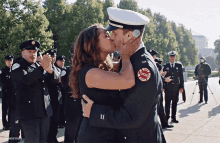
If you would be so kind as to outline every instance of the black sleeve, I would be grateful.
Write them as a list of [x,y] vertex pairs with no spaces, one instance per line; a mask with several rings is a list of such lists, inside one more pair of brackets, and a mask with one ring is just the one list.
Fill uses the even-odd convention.
[[184,83],[183,72],[181,63],[179,67],[180,73],[180,88],[184,88]]
[[4,69],[1,69],[0,72],[0,84],[3,84],[4,80],[3,77],[4,79]]
[[61,84],[62,88],[66,90],[67,91],[68,91],[68,87],[69,87],[68,83],[69,71],[69,67],[67,67],[66,70],[64,70],[60,73],[65,72],[65,75],[62,76],[61,74]]
[[206,64],[205,67],[205,73],[204,71],[205,76],[209,76],[211,73],[211,68],[209,64]]
[[1,68],[0,81],[1,84],[5,84],[9,85],[10,84],[10,80],[8,76],[6,75],[9,75],[9,71],[4,68],[2,70]]
[[53,69],[53,73],[51,74],[47,72],[46,75],[47,78],[50,79],[51,83],[59,83],[59,80],[60,76],[58,75],[60,75],[57,69]]
[[198,75],[198,64],[195,69],[194,73],[197,78]]

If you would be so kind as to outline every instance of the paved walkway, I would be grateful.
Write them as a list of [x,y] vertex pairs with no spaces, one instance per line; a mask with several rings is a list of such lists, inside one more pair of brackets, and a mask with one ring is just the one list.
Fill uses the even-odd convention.
[[[196,87],[195,94],[192,94],[195,87],[196,81],[187,82],[185,83],[186,95],[186,103],[182,102],[182,98],[180,94],[180,100],[178,104],[177,114],[177,118],[180,122],[177,124],[173,124],[175,128],[169,129],[165,129],[164,132],[167,143],[220,143],[220,105],[217,104],[214,98],[214,96],[219,104],[220,102],[220,88],[218,82],[218,78],[209,78],[209,85],[213,93],[213,96],[208,88],[209,98],[208,104],[197,104],[199,99],[199,90],[198,86]],[[7,143],[8,139],[9,131],[2,130],[2,125],[0,121],[0,143]],[[63,142],[64,138],[63,136],[64,134],[64,129],[59,129],[58,140]],[[0,106],[0,118],[1,120],[1,104]],[[190,104],[191,98],[192,99],[191,106]]]
[[[192,94],[194,90],[196,82],[194,81],[185,83],[186,95],[187,99],[186,103],[182,102],[182,99],[180,95],[180,100],[179,102],[177,112],[178,110],[177,118],[180,122],[177,124],[173,124],[175,128],[168,130],[164,130],[164,132],[166,139],[168,143],[220,143],[220,109],[220,105],[216,104],[215,97],[218,103],[220,103],[220,88],[218,82],[218,78],[211,78],[210,77],[209,82],[210,89],[208,89],[208,96],[209,94],[208,104],[198,104],[199,98],[199,89],[197,85],[194,95]],[[190,102],[192,98],[192,102],[190,106],[190,103]],[[211,92],[212,90],[213,94],[212,96]]]

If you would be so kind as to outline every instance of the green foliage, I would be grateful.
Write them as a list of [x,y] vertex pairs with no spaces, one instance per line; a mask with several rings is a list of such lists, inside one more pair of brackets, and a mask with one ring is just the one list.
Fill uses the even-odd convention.
[[186,71],[187,73],[187,77],[194,77],[195,76],[194,71]]
[[209,77],[219,77],[220,76],[219,72],[215,71],[213,71]]
[[34,39],[40,41],[42,50],[52,46],[52,33],[49,31],[46,32],[49,23],[47,19],[43,13],[44,11],[39,2],[38,3],[31,0],[26,1],[28,0],[23,1],[19,0],[11,0],[7,1],[3,1],[5,2],[0,5],[1,18],[0,16],[0,49],[1,50],[0,55],[0,67],[1,67],[5,66],[4,59],[5,55],[11,54],[15,55],[16,58],[20,52],[21,52],[19,48],[20,43],[21,43],[27,40]]
[[212,56],[209,56],[205,57],[206,61],[211,67],[211,68],[213,72],[216,68],[215,58],[212,57]]
[[186,66],[191,65],[195,65],[197,62],[198,57],[197,56],[197,49],[195,48],[195,44],[191,34],[183,25],[180,25],[178,28],[174,22],[171,22],[172,28],[176,36],[176,39],[178,43],[178,49],[180,57],[180,60],[182,64]]
[[138,9],[138,6],[136,0],[120,0],[119,4],[117,6],[118,8],[132,10],[132,11],[136,11],[137,13]]
[[[107,7],[114,7],[114,0],[76,0],[76,2],[72,4],[66,3],[66,0],[45,0],[42,8],[39,2],[35,2],[34,0],[1,0],[0,7],[0,51],[0,58],[3,59],[8,54],[12,54],[16,55],[20,53],[19,44],[24,41],[32,39],[35,39],[41,42],[41,49],[43,52],[47,49],[52,48],[58,48],[58,55],[65,55],[69,57],[69,51],[81,31],[95,23],[102,23],[105,27],[108,23]],[[150,19],[150,23],[145,26],[145,30],[143,34],[143,41],[147,49],[154,49],[158,51],[158,56],[166,62],[169,60],[167,54],[170,50],[174,50],[178,52],[177,60],[183,63],[184,66],[196,64],[198,59],[194,41],[192,38],[191,33],[182,25],[178,26],[173,22],[169,22],[166,17],[158,13],[152,13],[151,9],[139,9],[136,0],[120,0],[120,3],[116,6],[120,8],[132,10],[141,13]],[[220,49],[220,41],[216,41],[216,47],[215,52],[219,53]],[[4,66],[4,61],[0,60],[0,67]],[[220,57],[218,56],[216,61],[220,61]]]
[[218,53],[218,54],[216,58],[216,62],[219,66],[220,64],[220,39],[219,39],[215,41],[214,44],[215,47],[214,52],[217,53]]
[[112,0],[105,0],[103,4],[103,11],[102,9],[104,16],[104,20],[103,18],[105,24],[106,23],[108,22],[108,17],[107,8],[110,7],[114,7],[114,1]]

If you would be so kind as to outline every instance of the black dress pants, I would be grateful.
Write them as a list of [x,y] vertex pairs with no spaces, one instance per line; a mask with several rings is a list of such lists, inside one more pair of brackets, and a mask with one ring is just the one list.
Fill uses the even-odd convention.
[[9,143],[16,143],[20,142],[19,135],[20,137],[20,129],[21,131],[21,135],[23,140],[24,138],[24,133],[22,128],[21,125],[20,121],[15,119],[14,111],[12,109],[11,112],[11,121],[10,126],[11,124],[10,128],[9,137]]
[[166,88],[168,87],[165,87],[165,109],[166,119],[168,120],[170,117],[170,112],[171,100],[172,102],[172,108],[171,106],[172,110],[172,119],[176,119],[177,105],[179,98],[179,88],[173,88],[172,85],[170,89],[170,87]]
[[64,142],[67,143],[73,143],[74,141],[77,142],[76,140],[78,135],[79,130],[82,119],[83,118],[82,115],[77,116],[79,117],[74,117],[74,120],[70,119],[68,119],[66,120],[65,133]]
[[48,130],[49,130],[50,118],[48,117],[44,117],[46,118],[38,119],[24,119],[20,120],[21,124],[22,127],[24,132],[25,138],[25,143],[37,143],[37,142],[41,143],[45,143],[47,142]]
[[47,142],[56,142],[57,140],[56,135],[57,137],[58,129],[58,117],[59,107],[59,103],[57,102],[58,103],[53,104],[55,103],[51,103],[53,111],[53,114],[50,118],[50,122],[48,135]]
[[204,94],[204,98],[206,102],[208,101],[208,97],[207,84],[202,82],[199,82],[200,96],[200,101],[203,102],[203,92]]
[[158,109],[158,113],[161,123],[162,126],[164,126],[168,124],[168,123],[166,119],[163,105],[163,97],[162,93],[158,96],[160,96],[159,99],[158,107],[159,105]]
[[65,121],[64,108],[64,104],[60,104],[59,107],[58,119],[59,118],[58,124],[61,125],[65,125]]
[[[4,98],[3,96],[2,101],[2,121],[3,127],[9,127],[10,125],[10,120],[11,116],[10,109],[10,99],[8,98]],[[6,120],[6,116],[8,115],[8,120]]]

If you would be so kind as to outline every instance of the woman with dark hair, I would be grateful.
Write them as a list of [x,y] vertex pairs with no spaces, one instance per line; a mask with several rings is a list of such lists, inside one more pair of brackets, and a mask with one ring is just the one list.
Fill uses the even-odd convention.
[[[75,43],[74,48],[74,55],[72,65],[72,70],[70,74],[69,84],[72,89],[74,99],[75,98],[80,98],[84,94],[85,94],[96,103],[116,108],[121,104],[123,104],[122,100],[118,94],[119,90],[129,89],[135,85],[135,79],[132,65],[130,61],[130,57],[136,50],[139,46],[140,40],[134,40],[137,38],[132,38],[127,42],[123,46],[123,39],[121,39],[121,43],[119,48],[121,56],[121,60],[122,66],[120,72],[113,72],[111,71],[113,67],[110,59],[109,54],[116,50],[116,46],[110,38],[108,32],[104,30],[103,25],[96,24],[82,31],[79,35]],[[78,143],[99,142],[115,142],[117,131],[118,130],[112,129],[95,127],[89,126],[89,118],[83,117],[80,128],[77,140]]]

